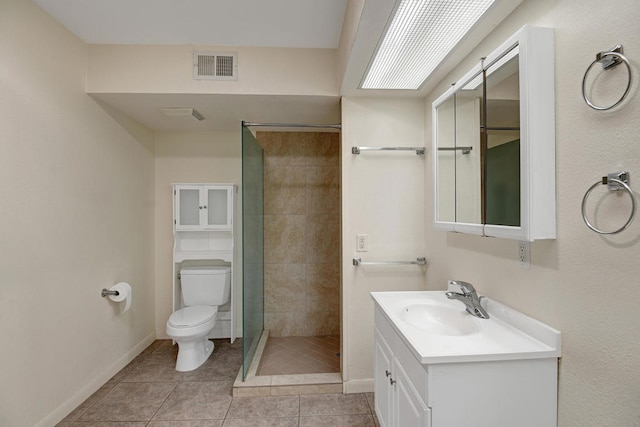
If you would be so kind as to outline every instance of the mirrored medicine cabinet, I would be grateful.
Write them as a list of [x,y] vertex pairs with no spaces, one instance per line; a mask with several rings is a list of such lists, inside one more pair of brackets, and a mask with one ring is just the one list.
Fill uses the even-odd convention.
[[444,230],[529,241],[555,238],[555,123],[554,100],[554,54],[552,29],[525,26],[484,59],[448,90],[433,102],[433,112],[435,227]]

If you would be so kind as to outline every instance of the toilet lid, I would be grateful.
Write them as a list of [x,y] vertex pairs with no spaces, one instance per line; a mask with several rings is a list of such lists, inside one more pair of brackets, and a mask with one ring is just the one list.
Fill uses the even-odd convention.
[[212,319],[217,314],[218,308],[217,306],[189,306],[176,311],[169,317],[169,324],[174,327],[193,327],[204,323]]

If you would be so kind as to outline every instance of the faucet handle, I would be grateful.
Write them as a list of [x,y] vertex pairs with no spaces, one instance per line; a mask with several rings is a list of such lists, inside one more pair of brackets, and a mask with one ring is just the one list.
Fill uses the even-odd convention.
[[453,280],[448,282],[450,283],[450,284],[458,286],[461,290],[464,295],[466,296],[470,294],[476,293],[476,291],[472,284],[462,281]]

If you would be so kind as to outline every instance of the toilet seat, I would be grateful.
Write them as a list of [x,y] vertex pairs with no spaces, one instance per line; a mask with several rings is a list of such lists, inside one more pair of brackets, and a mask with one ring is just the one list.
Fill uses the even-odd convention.
[[208,322],[215,318],[218,310],[218,306],[189,306],[178,310],[171,314],[167,324],[174,328],[190,328],[198,326]]

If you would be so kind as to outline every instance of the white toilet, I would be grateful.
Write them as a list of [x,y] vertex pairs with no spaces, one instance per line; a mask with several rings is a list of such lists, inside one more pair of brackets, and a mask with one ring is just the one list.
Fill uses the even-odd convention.
[[228,302],[230,297],[230,268],[222,266],[190,266],[180,268],[180,274],[182,297],[185,307],[174,312],[170,317],[166,326],[166,334],[178,344],[178,353],[176,365],[176,370],[184,372],[194,370],[203,364],[213,352],[214,344],[206,338],[215,326],[218,307]]

